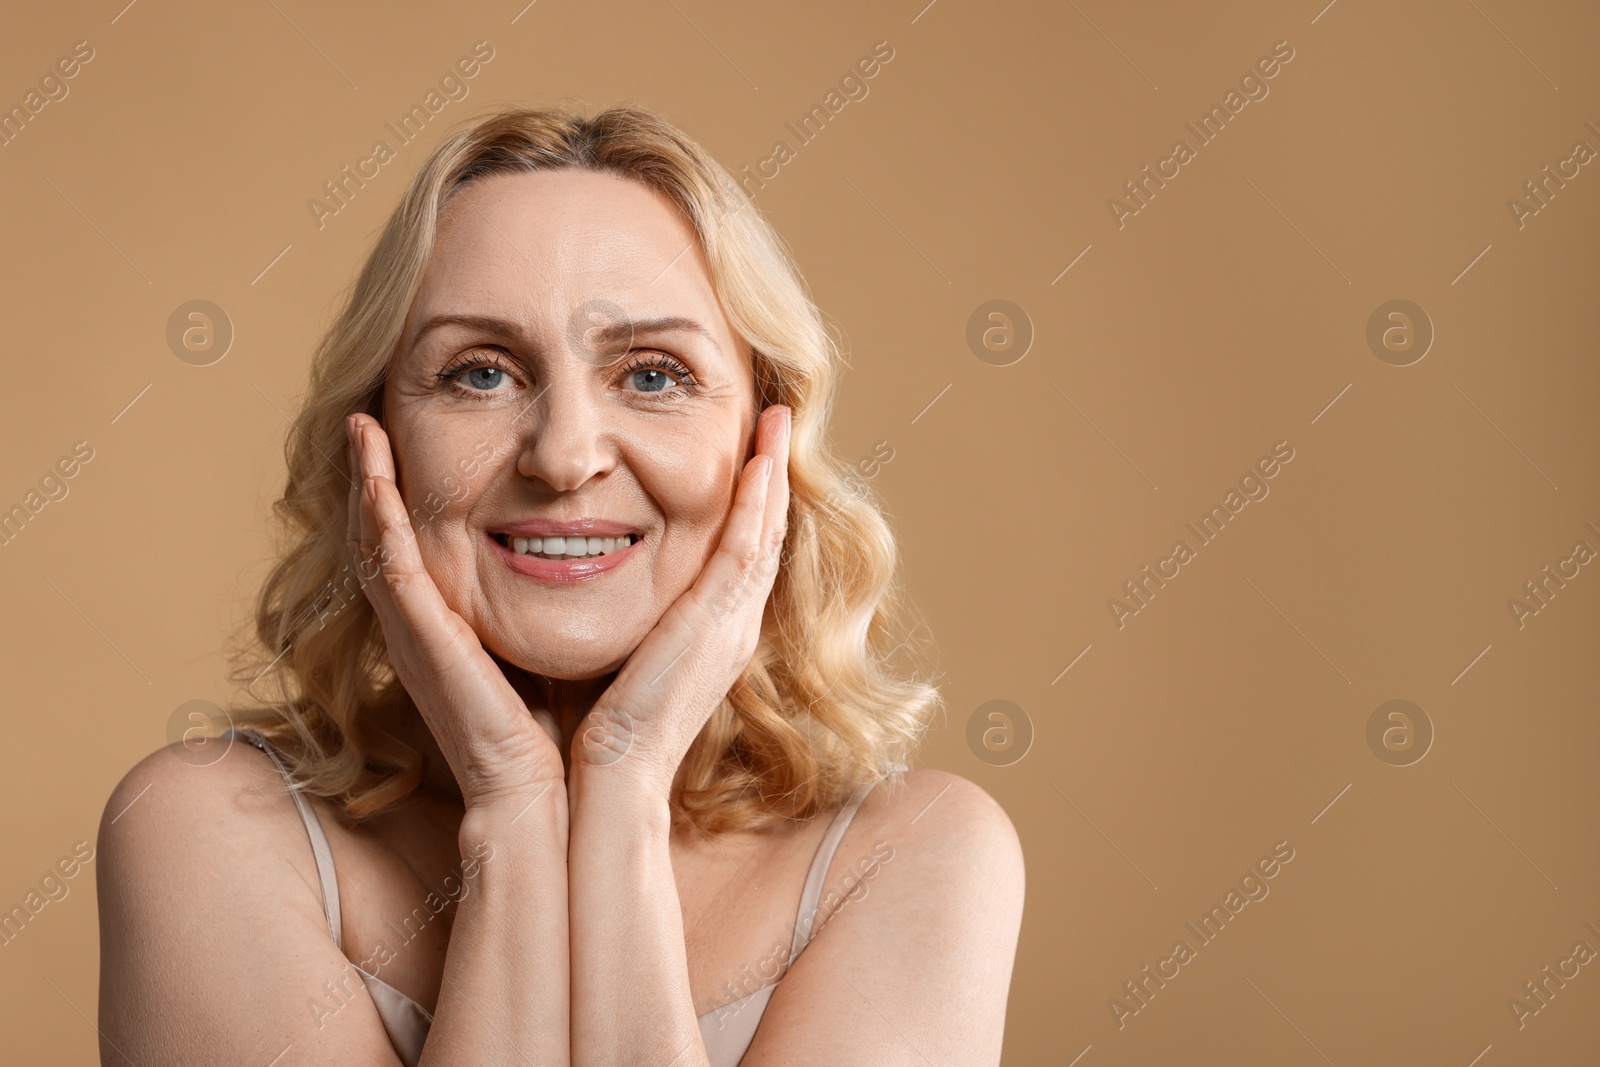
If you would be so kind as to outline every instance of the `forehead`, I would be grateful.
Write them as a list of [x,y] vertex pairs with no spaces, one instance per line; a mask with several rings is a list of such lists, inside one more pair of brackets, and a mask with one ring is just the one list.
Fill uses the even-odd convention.
[[417,297],[409,329],[433,313],[461,311],[490,312],[521,322],[536,332],[540,321],[561,322],[576,308],[594,299],[612,301],[634,316],[675,315],[695,318],[716,333],[730,352],[732,336],[715,294],[708,266],[692,224],[667,197],[640,182],[608,173],[569,169],[492,175],[472,181],[451,198],[442,211],[434,249]]

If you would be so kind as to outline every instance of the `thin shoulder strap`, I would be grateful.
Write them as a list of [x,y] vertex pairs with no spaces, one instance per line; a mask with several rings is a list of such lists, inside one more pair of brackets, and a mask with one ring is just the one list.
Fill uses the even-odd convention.
[[[791,963],[807,944],[813,934],[823,886],[832,859],[844,835],[867,796],[882,778],[858,787],[832,821],[819,846],[807,876],[798,910],[790,957]],[[890,767],[891,772],[909,769],[903,764],[895,764]]]
[[342,949],[342,930],[338,890],[331,853],[324,830],[314,810],[297,787],[283,761],[273,746],[264,736],[254,729],[230,729],[223,737],[238,737],[264,752],[274,763],[284,780],[287,791],[296,805],[309,837],[319,877],[324,912],[332,939]]

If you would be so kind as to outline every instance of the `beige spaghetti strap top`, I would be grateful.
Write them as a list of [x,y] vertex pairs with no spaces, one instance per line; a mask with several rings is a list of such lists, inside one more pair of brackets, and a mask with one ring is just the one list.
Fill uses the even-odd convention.
[[[737,1067],[752,1041],[771,996],[779,983],[774,982],[697,1018],[711,1067]],[[255,730],[231,730],[223,737],[243,739],[269,756],[278,769],[307,829],[318,872],[323,907],[330,934],[342,951],[342,929],[337,882],[327,838],[313,808],[296,787],[282,759],[265,736]],[[371,996],[395,1051],[405,1067],[417,1067],[433,1017],[420,1004],[352,962]],[[827,870],[847,828],[876,782],[861,786],[834,817],[817,850],[804,885],[791,946],[790,965],[808,944],[816,918]],[[905,770],[905,765],[895,764],[890,770]]]

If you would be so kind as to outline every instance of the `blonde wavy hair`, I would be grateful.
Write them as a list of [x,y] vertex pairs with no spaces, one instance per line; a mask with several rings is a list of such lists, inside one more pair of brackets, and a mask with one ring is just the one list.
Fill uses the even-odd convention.
[[382,728],[378,712],[418,714],[389,665],[381,627],[349,563],[345,538],[349,477],[342,419],[355,410],[381,418],[381,388],[432,251],[441,209],[465,185],[488,174],[578,168],[632,178],[664,194],[691,220],[709,264],[714,289],[734,329],[753,347],[758,410],[776,402],[792,408],[790,517],[783,554],[753,659],[710,718],[686,757],[674,800],[682,815],[708,832],[758,827],[831,809],[857,787],[909,759],[941,704],[899,576],[897,548],[888,523],[871,490],[833,453],[826,433],[842,358],[786,245],[725,170],[672,124],[646,108],[609,108],[588,119],[561,109],[505,110],[483,117],[448,135],[425,160],[370,253],[346,302],[315,350],[307,396],[286,438],[287,485],[273,509],[287,537],[234,652],[234,676],[259,703],[230,713],[234,725],[258,729],[284,751],[303,789],[336,801],[353,820],[373,815],[415,790],[424,778],[423,755]]

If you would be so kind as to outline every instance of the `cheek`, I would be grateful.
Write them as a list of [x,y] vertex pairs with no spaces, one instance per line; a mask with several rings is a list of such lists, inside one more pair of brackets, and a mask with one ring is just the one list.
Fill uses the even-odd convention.
[[742,443],[732,437],[711,442],[701,435],[689,435],[652,451],[632,464],[645,493],[655,502],[662,515],[662,537],[654,558],[654,582],[665,597],[674,597],[690,586],[716,551],[744,462]]
[[648,494],[655,499],[664,516],[666,534],[661,549],[666,558],[701,564],[711,555],[730,508],[744,462],[744,453],[739,442],[731,439],[712,443],[696,435],[686,435],[669,446],[651,450],[648,460],[635,467]]
[[420,543],[432,552],[447,551],[459,545],[465,547],[461,536],[470,507],[470,497],[461,479],[449,473],[442,473],[431,489],[404,492],[411,526]]
[[425,495],[419,500],[408,498],[411,522],[421,562],[448,607],[465,618],[473,619],[480,593],[477,578],[476,545],[467,523],[472,498],[461,496],[462,480],[458,477],[450,483],[456,492],[453,498],[442,488]]
[[[485,465],[478,463],[475,476],[462,470],[462,460],[470,464],[474,457],[472,441],[457,441],[452,437],[425,438],[425,447],[397,449],[395,458],[399,486],[421,559],[448,601],[456,600],[450,593],[464,574],[473,548],[466,534],[466,518],[477,495],[481,492]],[[418,440],[414,434],[406,439]]]

